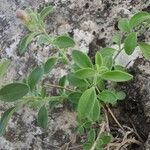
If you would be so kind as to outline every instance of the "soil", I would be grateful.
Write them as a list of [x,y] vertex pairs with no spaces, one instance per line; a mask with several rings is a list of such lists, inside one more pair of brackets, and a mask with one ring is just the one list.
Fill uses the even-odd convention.
[[[46,5],[52,4],[55,8],[55,12],[46,18],[47,26],[47,30],[51,37],[64,33],[68,33],[73,37],[77,44],[76,48],[88,53],[91,58],[93,58],[97,50],[103,47],[114,45],[111,41],[113,35],[118,31],[117,24],[119,18],[124,17],[129,17],[134,13],[143,10],[150,12],[150,2],[147,0],[111,0],[113,1],[105,0],[33,0],[0,0],[0,58],[7,58],[11,59],[11,66],[5,78],[1,84],[6,84],[15,80],[24,78],[32,68],[44,61],[55,53],[55,50],[50,46],[38,46],[35,40],[29,47],[29,49],[25,56],[20,57],[17,53],[17,46],[21,38],[28,32],[16,17],[15,13],[17,9],[31,7],[39,11]],[[6,134],[0,138],[0,150],[57,150],[66,146],[71,140],[74,150],[81,150],[80,143],[84,141],[84,137],[76,137],[74,130],[76,126],[76,114],[71,111],[65,105],[58,105],[57,108],[49,112],[49,126],[47,130],[41,130],[36,124],[36,116],[37,112],[26,107],[16,113],[10,121]],[[134,65],[130,67],[130,71],[134,76],[134,81],[124,84],[119,84],[119,87],[127,93],[127,96],[125,100],[120,102],[117,106],[111,108],[116,116],[120,123],[134,129],[141,138],[142,146],[134,145],[130,145],[129,150],[150,150],[150,90],[150,71],[149,63],[142,58],[137,58],[137,56],[130,58],[135,61]],[[59,64],[48,77],[45,82],[52,83],[58,82],[56,79],[62,76],[66,73],[67,68]],[[144,29],[142,35],[138,38],[141,40],[150,41],[150,29]],[[118,127],[110,116],[111,122],[111,130],[114,135],[119,134]],[[0,113],[3,113],[10,105],[0,102]],[[138,141],[139,140],[138,136],[134,135]],[[56,94],[56,90],[52,91],[52,93]]]

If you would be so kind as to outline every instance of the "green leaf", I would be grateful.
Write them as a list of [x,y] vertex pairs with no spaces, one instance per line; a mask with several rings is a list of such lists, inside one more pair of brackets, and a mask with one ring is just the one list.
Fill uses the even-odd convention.
[[112,48],[104,48],[99,51],[101,53],[102,57],[107,57],[105,56],[113,55],[116,50]]
[[121,34],[117,34],[113,36],[112,41],[115,43],[120,46],[121,45],[121,41],[122,39]]
[[94,142],[96,138],[96,134],[94,129],[91,129],[88,133],[88,140],[89,142],[94,143]]
[[107,67],[107,68],[111,70],[113,61],[112,60],[113,55],[116,50],[112,48],[103,48],[100,52],[102,56],[103,60],[103,65]]
[[80,98],[82,94],[81,92],[72,92],[72,93],[68,95],[68,97],[69,101],[70,101],[75,104],[78,104]]
[[40,18],[43,19],[50,13],[53,11],[53,6],[49,5],[51,6],[44,7],[40,13]]
[[145,12],[139,12],[137,13],[131,18],[129,22],[132,29],[133,28],[137,26],[148,19],[150,19],[150,17],[149,13]]
[[117,99],[114,93],[108,90],[104,90],[98,95],[99,96],[97,97],[105,103],[115,104],[117,100]]
[[150,60],[150,45],[146,43],[142,42],[140,42],[138,43],[140,48],[143,53],[144,57],[149,60]]
[[123,18],[119,20],[118,24],[118,28],[123,32],[131,33],[129,32],[131,32],[131,28],[129,22],[130,21],[126,18]]
[[42,106],[39,111],[38,114],[37,120],[38,126],[39,126],[44,129],[47,128],[48,122],[48,112],[45,106]]
[[20,83],[13,83],[9,84],[5,86],[0,89],[0,100],[7,102],[12,102],[16,100],[20,99],[24,96],[29,92],[29,88],[26,84]]
[[96,93],[94,88],[93,87],[89,89],[84,92],[80,98],[77,110],[78,113],[78,117],[81,119],[83,119],[89,116],[90,113],[94,106],[96,98]]
[[83,146],[83,150],[90,150],[93,144],[93,143],[89,141],[89,142],[84,143]]
[[57,61],[57,58],[56,57],[52,57],[48,59],[44,65],[44,73],[46,74],[50,72],[53,68],[55,65]]
[[126,68],[121,65],[115,65],[114,68],[116,70],[118,70],[126,72]]
[[28,45],[30,44],[32,40],[37,34],[38,33],[31,33],[29,34],[28,34],[24,37],[22,38],[20,42],[18,47],[18,51],[20,55],[23,55],[27,50]]
[[133,77],[131,74],[118,70],[113,70],[115,71],[110,71],[103,73],[101,77],[105,80],[119,82],[123,82],[131,80]]
[[1,118],[0,123],[0,136],[2,136],[5,132],[7,125],[11,117],[15,111],[16,110],[15,107],[11,107],[13,108],[10,108],[4,112],[4,113]]
[[84,79],[80,79],[75,76],[75,74],[71,73],[69,74],[68,74],[67,78],[70,84],[74,86],[81,87],[87,87],[87,83]]
[[2,59],[0,62],[0,78],[2,78],[5,74],[10,64],[10,60]]
[[122,100],[125,99],[126,95],[123,91],[118,91],[120,92],[115,92],[115,94],[118,100]]
[[112,135],[108,133],[102,133],[100,137],[100,138],[102,145],[104,145],[109,144],[112,140]]
[[94,72],[96,71],[90,68],[84,68],[82,69],[81,69],[75,72],[75,76],[80,79],[84,79],[92,77],[94,77],[96,72]]
[[96,98],[94,106],[90,113],[89,118],[91,120],[94,122],[99,120],[100,114],[100,105],[98,100]]
[[131,55],[134,51],[137,45],[137,33],[133,32],[134,33],[130,33],[125,40],[124,45],[125,52],[129,55]]
[[75,46],[75,42],[74,41],[71,37],[64,35],[60,36],[59,36],[54,39],[53,44],[59,48],[60,49],[64,49],[68,48],[73,47]]
[[98,65],[100,68],[103,64],[103,60],[102,56],[100,52],[97,52],[95,57],[95,61],[96,65]]
[[43,67],[36,67],[30,74],[28,78],[28,84],[30,88],[31,91],[35,88],[37,84],[41,79],[44,73],[44,71]]
[[50,39],[48,38],[49,37],[43,34],[39,35],[39,36],[37,40],[37,42],[39,45],[44,44],[49,44],[50,43]]
[[89,59],[88,55],[80,51],[76,50],[75,49],[72,53],[72,56],[73,60],[75,63],[76,64],[81,68],[93,68],[93,65],[90,58]]

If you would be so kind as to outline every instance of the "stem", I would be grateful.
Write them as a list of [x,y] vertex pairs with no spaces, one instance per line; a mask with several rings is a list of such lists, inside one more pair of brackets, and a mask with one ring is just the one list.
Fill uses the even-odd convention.
[[68,88],[58,85],[52,84],[48,84],[46,85],[52,87],[57,88],[64,89],[71,92],[77,92],[75,90]]
[[116,59],[119,55],[123,49],[122,47],[120,50],[120,47],[118,53],[114,56],[113,60],[113,64],[114,64]]
[[50,101],[58,101],[58,99],[61,100],[59,99],[63,100],[69,98],[66,96],[53,96],[51,97],[45,97],[44,100],[47,101],[47,100]]
[[107,108],[112,117],[120,128],[124,131],[124,129],[119,122],[112,112],[108,105],[106,105]]
[[96,140],[90,149],[91,150],[95,150],[97,144],[99,140],[101,135],[104,131],[105,123],[103,122],[99,133],[96,139]]

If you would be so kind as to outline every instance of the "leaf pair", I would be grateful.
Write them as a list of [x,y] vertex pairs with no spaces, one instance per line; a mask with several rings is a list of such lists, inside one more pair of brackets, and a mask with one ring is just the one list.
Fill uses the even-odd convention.
[[132,32],[133,28],[137,27],[139,25],[143,22],[148,20],[149,18],[150,20],[150,14],[146,12],[139,12],[137,13],[130,18],[132,19],[128,20],[127,18],[123,18],[119,20],[118,24],[118,28],[123,32],[127,32],[128,33]]
[[145,12],[140,12],[136,14],[129,20],[126,18],[121,19],[118,24],[118,28],[123,32],[129,33],[128,34],[124,42],[124,47],[126,54],[131,55],[134,51],[137,46],[137,33],[135,32],[133,32],[133,28],[137,27],[137,26],[143,22],[148,20],[149,18],[150,20],[150,16],[149,13]]
[[124,92],[120,91],[121,92],[107,90],[103,90],[98,96],[98,98],[104,102],[104,103],[109,104],[114,104],[112,105],[116,104],[117,100],[123,100],[125,97],[126,96]]

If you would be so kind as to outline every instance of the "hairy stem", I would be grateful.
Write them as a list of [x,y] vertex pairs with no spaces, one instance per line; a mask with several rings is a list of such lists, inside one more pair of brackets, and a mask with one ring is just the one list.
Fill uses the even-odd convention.
[[101,135],[104,131],[105,123],[103,122],[100,130],[95,142],[94,143],[90,149],[91,150],[95,150],[97,144],[99,140]]
[[59,85],[51,84],[46,84],[46,86],[54,87],[55,88],[64,89],[71,92],[77,92],[75,90],[65,87]]

